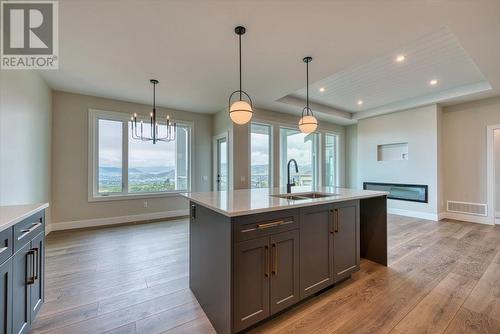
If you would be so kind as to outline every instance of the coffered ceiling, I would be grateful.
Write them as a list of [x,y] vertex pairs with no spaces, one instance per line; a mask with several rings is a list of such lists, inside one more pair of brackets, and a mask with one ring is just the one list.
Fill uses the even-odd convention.
[[[500,19],[500,1],[492,0],[470,1],[423,1],[419,0],[397,1],[320,1],[240,1],[72,0],[59,0],[60,69],[40,72],[53,89],[150,104],[151,92],[148,79],[154,77],[160,80],[157,103],[164,107],[197,112],[212,113],[226,109],[228,96],[238,86],[237,41],[233,28],[240,23],[248,28],[243,38],[243,87],[251,96],[257,107],[299,115],[302,108],[305,82],[303,57],[309,55],[314,58],[310,71],[310,80],[314,85],[313,107],[319,118],[347,125],[361,117],[434,102],[451,103],[483,97],[500,95]],[[401,53],[407,56],[403,64],[394,64],[394,57]],[[427,83],[435,77],[438,85],[431,87]],[[320,85],[325,87],[324,95],[317,94]],[[363,106],[356,105],[361,98]]]

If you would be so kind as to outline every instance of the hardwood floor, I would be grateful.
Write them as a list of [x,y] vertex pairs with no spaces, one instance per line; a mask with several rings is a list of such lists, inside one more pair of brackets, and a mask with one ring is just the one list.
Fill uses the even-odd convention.
[[[449,221],[435,222],[398,216],[389,216],[389,268],[365,260],[361,263],[362,269],[350,279],[308,300],[254,329],[252,333],[432,333],[500,333],[500,227]],[[32,327],[31,333],[123,333],[215,333],[188,286],[188,220],[170,222],[112,227],[102,229],[54,232],[47,237],[46,262],[46,301]]]

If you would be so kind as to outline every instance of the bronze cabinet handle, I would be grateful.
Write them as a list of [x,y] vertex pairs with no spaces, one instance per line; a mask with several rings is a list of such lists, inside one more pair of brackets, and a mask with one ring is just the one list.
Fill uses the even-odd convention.
[[[33,275],[31,275],[33,271],[33,267],[34,252],[33,250],[29,250],[26,254],[26,272],[28,277],[26,277],[26,282],[28,285],[33,284],[34,284],[35,281]],[[30,256],[33,256],[33,257],[30,258]]]
[[334,234],[335,230],[334,232],[335,226],[335,221],[334,210],[330,210],[331,218],[330,229],[330,233],[333,234]]
[[273,263],[273,272],[272,270],[273,275],[277,275],[278,271],[278,252],[276,243],[273,243],[272,246],[274,250]]
[[265,263],[265,270],[264,275],[266,278],[269,277],[269,253],[268,248],[269,248],[266,244],[264,247],[265,251],[264,253]]
[[32,248],[33,253],[34,251],[33,257],[33,261],[34,267],[33,265],[34,271],[34,275],[33,280],[37,280],[39,277],[39,252],[38,248]]
[[339,224],[338,213],[338,209],[335,209],[335,232],[338,233],[339,231]]

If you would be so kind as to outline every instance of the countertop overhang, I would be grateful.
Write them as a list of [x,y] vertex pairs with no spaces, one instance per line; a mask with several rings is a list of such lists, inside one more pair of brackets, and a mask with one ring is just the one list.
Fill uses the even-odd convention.
[[246,189],[225,191],[181,193],[181,195],[196,203],[211,209],[219,213],[229,217],[233,217],[257,213],[267,212],[316,205],[382,196],[387,196],[388,192],[362,190],[345,188],[331,187],[294,187],[291,194],[299,194],[313,191],[323,193],[335,193],[339,196],[296,200],[291,200],[272,196],[286,193],[286,189],[282,188],[272,188]]
[[10,227],[34,214],[40,211],[49,207],[49,203],[40,203],[36,204],[19,205],[9,206],[0,206],[0,232]]

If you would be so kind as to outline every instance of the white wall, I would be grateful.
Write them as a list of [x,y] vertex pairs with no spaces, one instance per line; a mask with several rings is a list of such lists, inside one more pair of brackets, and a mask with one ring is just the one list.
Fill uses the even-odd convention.
[[0,72],[0,205],[10,205],[49,202],[50,198],[51,139],[52,107],[51,90],[37,72],[24,70],[5,70]]
[[[357,164],[358,180],[357,187],[362,188],[362,182],[377,182],[419,184],[428,185],[429,189],[428,203],[422,203],[393,200],[388,201],[388,209],[395,213],[401,213],[416,214],[422,217],[437,220],[439,211],[438,166],[439,162],[438,155],[439,138],[438,137],[440,122],[439,108],[435,105],[423,107],[384,115],[376,117],[360,120],[357,129]],[[377,145],[408,142],[409,156],[408,160],[392,161],[377,161]],[[351,166],[351,170],[357,166]]]
[[[140,199],[119,200],[100,202],[88,202],[87,194],[88,180],[87,164],[88,154],[88,108],[101,110],[122,112],[130,114],[135,113],[149,115],[151,106],[83,95],[54,91],[53,96],[53,157],[52,182],[53,222],[56,223],[113,218],[113,217],[155,215],[159,213],[177,212],[188,209],[186,200],[179,196],[167,196],[147,199],[148,207],[144,209],[144,200]],[[173,119],[189,121],[194,123],[192,138],[193,159],[192,164],[192,191],[209,191],[211,187],[211,152],[212,122],[211,115],[157,108],[158,112],[162,114],[169,113]],[[71,223],[64,226],[69,227]],[[207,180],[202,179],[206,176]]]

